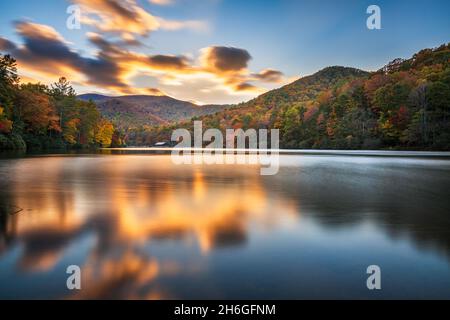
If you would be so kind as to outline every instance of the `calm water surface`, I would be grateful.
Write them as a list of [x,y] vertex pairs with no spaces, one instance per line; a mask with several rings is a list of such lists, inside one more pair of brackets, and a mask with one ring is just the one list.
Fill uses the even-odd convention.
[[[173,165],[169,155],[123,155],[40,156],[0,160],[0,298],[76,298],[172,299],[219,298],[245,299],[364,298],[450,298],[450,161],[441,159],[296,155],[281,155],[281,167],[277,176],[261,176],[258,166]],[[82,270],[82,290],[75,292],[66,289],[66,267],[78,264]],[[382,269],[382,291],[369,291],[366,287],[366,267],[375,264]]]

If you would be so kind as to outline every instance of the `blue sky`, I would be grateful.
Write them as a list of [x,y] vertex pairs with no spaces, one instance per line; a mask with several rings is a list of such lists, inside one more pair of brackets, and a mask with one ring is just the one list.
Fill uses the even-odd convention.
[[[44,0],[36,1],[16,0],[0,4],[0,36],[15,44],[15,50],[0,48],[3,53],[16,54],[25,79],[52,82],[61,74],[72,80],[78,92],[101,92],[115,94],[143,93],[147,89],[156,89],[181,99],[196,101],[200,103],[225,103],[246,100],[266,90],[280,86],[298,77],[313,73],[326,66],[335,65],[351,66],[367,70],[376,70],[394,58],[407,57],[424,48],[437,46],[450,41],[449,1],[376,1],[354,0],[329,1],[247,0],[172,0],[168,3],[156,4],[149,0],[129,0],[125,7],[137,13],[141,10],[162,21],[158,27],[149,26],[144,36],[131,30],[124,32],[104,27],[106,20],[83,24],[81,30],[70,30],[66,28],[66,8],[74,2],[84,6],[84,1]],[[30,39],[36,42],[42,40],[33,30],[50,34],[64,42],[66,47],[78,55],[68,60],[62,54],[61,63],[50,68],[33,68],[33,63],[43,65],[48,61],[42,52],[29,52],[35,47],[21,48]],[[101,50],[89,40],[92,35],[115,44],[126,38],[141,41],[141,46],[120,45],[123,54],[133,52],[136,56],[132,66]],[[367,6],[375,4],[381,8],[382,30],[368,30],[366,26]],[[97,73],[109,70],[116,70],[116,78],[110,81],[96,78],[88,66],[100,64]],[[95,9],[102,8],[104,0],[95,0],[99,7],[82,7],[90,16],[98,19]],[[145,65],[143,56],[155,57],[151,64]],[[163,58],[178,57],[180,61],[170,61],[176,64],[170,65]],[[264,77],[264,70],[272,70],[274,77]],[[38,26],[50,26],[55,32],[48,32]],[[224,50],[211,48],[236,48],[243,51]],[[76,63],[87,63],[87,67],[79,68]],[[244,51],[252,58],[246,60]],[[113,22],[118,16],[110,16]],[[22,28],[18,35],[18,24]]]

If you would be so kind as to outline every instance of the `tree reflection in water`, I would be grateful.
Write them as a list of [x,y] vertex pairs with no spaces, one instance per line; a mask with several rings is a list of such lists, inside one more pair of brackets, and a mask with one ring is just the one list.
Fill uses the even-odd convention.
[[[161,299],[166,298],[268,298],[347,297],[368,295],[357,286],[362,276],[355,274],[354,266],[364,263],[367,253],[362,252],[365,238],[382,239],[378,244],[380,251],[374,255],[389,264],[390,256],[401,250],[413,261],[426,262],[433,255],[433,265],[443,284],[450,282],[449,259],[450,242],[447,191],[450,187],[449,162],[438,160],[282,156],[282,167],[279,174],[273,177],[261,177],[257,166],[173,166],[169,156],[118,155],[92,156],[59,156],[1,160],[2,192],[0,199],[0,280],[8,285],[0,287],[0,297]],[[65,267],[71,264],[82,265],[83,289],[75,294],[65,289]],[[434,288],[433,294],[450,297],[450,289]],[[337,268],[344,273],[331,273],[335,280],[322,281],[322,276]],[[386,295],[402,298],[401,288],[392,288]],[[22,207],[22,212],[12,215],[9,208]],[[344,295],[337,285],[341,285],[349,283]],[[396,248],[399,242],[410,247],[406,249]],[[302,286],[296,285],[294,280],[302,281]],[[399,274],[403,265],[393,271]]]

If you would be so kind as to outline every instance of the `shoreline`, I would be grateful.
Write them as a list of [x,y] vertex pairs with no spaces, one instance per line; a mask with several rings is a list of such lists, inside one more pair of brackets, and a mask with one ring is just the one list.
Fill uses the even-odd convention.
[[391,157],[427,157],[450,158],[450,151],[411,151],[377,150],[329,150],[307,149],[231,149],[219,148],[215,149],[211,148],[175,148],[167,147],[169,148],[153,147],[130,147],[128,148],[101,148],[98,150],[123,151],[145,151],[170,152],[174,150],[183,151],[189,151],[193,152],[200,151],[217,151],[225,153],[227,151],[240,154],[243,153],[278,153],[281,155],[319,155],[342,156],[368,156]]

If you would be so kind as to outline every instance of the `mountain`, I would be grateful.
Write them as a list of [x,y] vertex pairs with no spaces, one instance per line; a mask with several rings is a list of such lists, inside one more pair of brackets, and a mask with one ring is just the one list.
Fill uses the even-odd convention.
[[175,121],[179,121],[189,119],[193,117],[216,113],[225,109],[227,105],[209,105],[201,106],[188,102],[179,100],[166,96],[139,95],[135,95],[114,97],[96,94],[84,94],[77,97],[82,100],[91,100],[96,103],[99,110],[102,115],[113,122],[116,127],[122,129],[127,129],[136,127],[166,124]]
[[94,102],[100,101],[103,100],[111,99],[112,97],[104,95],[99,94],[95,94],[91,93],[90,94],[86,94],[78,95],[78,98],[84,101],[88,101],[91,100]]
[[[353,68],[336,66],[326,68],[278,89],[273,90],[247,102],[239,104],[215,114],[205,115],[199,118],[203,123],[203,128],[218,128],[224,132],[228,128],[256,129],[263,128],[280,130],[280,144],[281,148],[320,149],[397,149],[420,150],[450,150],[450,44],[445,44],[437,48],[424,49],[407,59],[395,59],[376,72],[368,72]],[[151,144],[155,141],[169,140],[172,129],[182,127],[192,130],[192,121],[183,121],[176,124],[142,130],[129,135],[133,144]]]
[[318,97],[325,90],[330,89],[341,84],[355,79],[368,77],[370,73],[359,69],[337,66],[332,67],[327,67],[312,75],[301,78],[283,87],[268,92],[248,102],[238,105],[239,109],[258,107],[269,108],[275,107],[285,103],[295,103],[312,101]]

